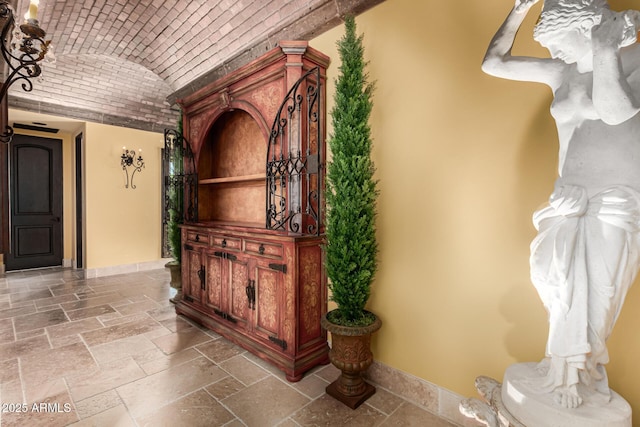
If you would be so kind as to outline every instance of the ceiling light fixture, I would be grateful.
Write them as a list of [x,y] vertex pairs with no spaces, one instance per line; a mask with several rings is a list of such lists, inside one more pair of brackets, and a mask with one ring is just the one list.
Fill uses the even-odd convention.
[[[39,0],[31,0],[28,11],[25,15],[25,22],[12,34],[15,27],[14,11],[8,1],[0,0],[0,19],[4,21],[1,36],[0,50],[5,63],[9,66],[8,74],[0,90],[0,102],[6,98],[9,87],[18,80],[22,80],[22,89],[28,92],[34,88],[30,79],[40,76],[42,70],[39,62],[43,60],[49,51],[50,40],[44,41],[46,32],[38,26],[37,13]],[[13,135],[13,129],[7,125],[5,129],[0,132],[0,142],[9,143]]]

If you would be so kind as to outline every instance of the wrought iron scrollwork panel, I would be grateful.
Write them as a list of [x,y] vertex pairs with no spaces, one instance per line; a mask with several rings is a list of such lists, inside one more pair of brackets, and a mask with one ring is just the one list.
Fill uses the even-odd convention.
[[304,74],[292,87],[279,108],[271,130],[266,164],[267,188],[266,225],[268,229],[279,230],[307,235],[320,235],[322,220],[322,192],[324,163],[322,147],[323,135],[323,127],[321,121],[321,86],[322,82],[319,67],[315,67]]
[[171,129],[165,129],[164,133],[163,168],[164,172],[163,219],[163,253],[168,254],[168,240],[165,236],[168,223],[173,210],[182,221],[197,222],[197,177],[193,153],[189,143],[178,130]]

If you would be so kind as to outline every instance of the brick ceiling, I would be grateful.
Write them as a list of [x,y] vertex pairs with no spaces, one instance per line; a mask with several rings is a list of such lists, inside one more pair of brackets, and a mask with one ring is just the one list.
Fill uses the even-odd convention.
[[[35,82],[33,92],[23,92],[17,83],[10,91],[9,106],[14,108],[104,123],[156,131],[175,124],[178,114],[171,107],[175,100],[259,56],[282,40],[300,39],[307,40],[340,23],[345,13],[358,14],[384,0],[78,0],[39,0],[38,21],[52,43],[56,61],[43,67],[42,78]],[[18,22],[28,7],[29,0],[14,0]]]

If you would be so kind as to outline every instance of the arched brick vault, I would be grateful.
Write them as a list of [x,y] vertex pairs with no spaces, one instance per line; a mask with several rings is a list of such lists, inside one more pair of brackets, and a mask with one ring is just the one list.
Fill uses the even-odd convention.
[[[171,107],[175,100],[189,94],[230,71],[258,57],[282,40],[309,39],[340,23],[345,14],[357,14],[385,0],[40,0],[38,18],[54,48],[56,63],[45,65],[42,79],[35,81],[33,92],[24,92],[17,83],[10,91],[9,107],[146,130],[160,131],[165,127],[175,127],[177,112]],[[27,8],[29,0],[17,0],[16,15],[21,16]]]

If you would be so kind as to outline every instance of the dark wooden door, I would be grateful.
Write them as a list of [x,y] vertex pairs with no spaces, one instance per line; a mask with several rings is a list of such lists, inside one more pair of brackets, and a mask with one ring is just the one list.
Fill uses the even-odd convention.
[[6,258],[6,270],[13,270],[62,265],[62,235],[62,140],[20,135],[15,135],[10,150],[10,252]]
[[76,265],[75,267],[79,269],[84,267],[84,240],[83,211],[84,203],[83,194],[83,149],[82,145],[83,139],[83,134],[81,133],[75,137],[75,172],[76,184],[75,188],[76,198]]

